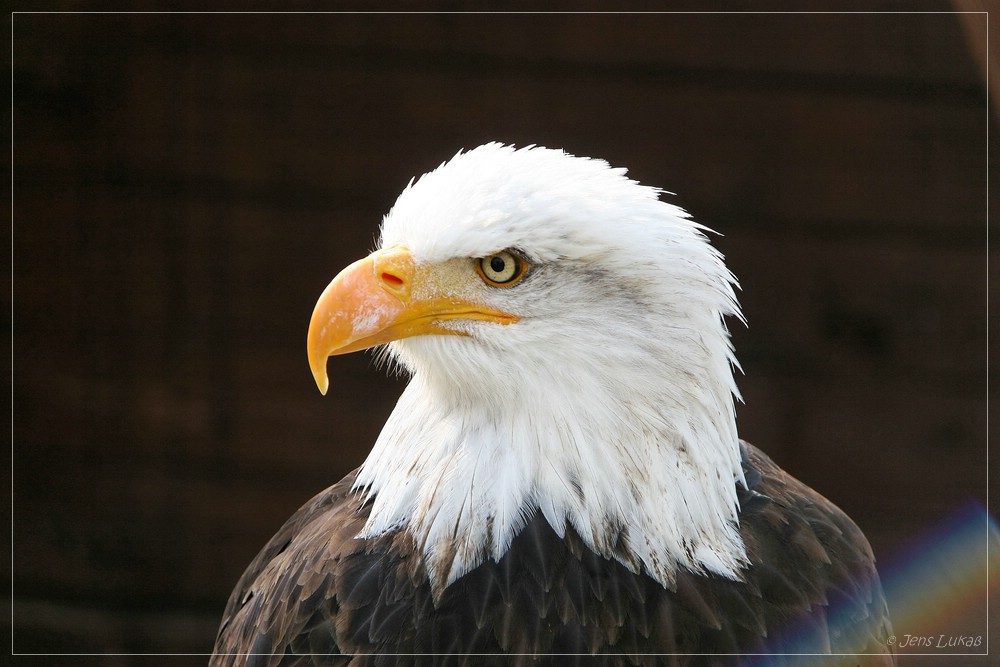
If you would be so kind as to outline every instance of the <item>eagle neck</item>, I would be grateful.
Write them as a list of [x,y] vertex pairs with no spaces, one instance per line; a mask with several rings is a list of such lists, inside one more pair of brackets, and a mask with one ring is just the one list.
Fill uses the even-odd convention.
[[419,372],[413,376],[360,472],[355,486],[371,501],[371,513],[361,537],[372,537],[396,530],[408,531],[424,556],[430,581],[437,592],[488,558],[499,561],[528,519],[539,511],[560,537],[570,525],[592,550],[637,572],[645,572],[669,588],[680,568],[738,578],[747,558],[739,533],[736,488],[742,477],[731,390],[731,374],[714,383],[650,383],[663,390],[615,386],[597,365],[589,369],[546,368],[549,382],[527,383],[500,401],[494,395],[455,391],[453,383]]

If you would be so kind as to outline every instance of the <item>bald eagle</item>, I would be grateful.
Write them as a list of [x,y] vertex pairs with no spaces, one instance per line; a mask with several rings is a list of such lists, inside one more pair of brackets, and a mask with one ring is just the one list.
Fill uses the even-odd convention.
[[888,612],[869,544],[857,526],[835,505],[786,473],[736,434],[734,357],[725,317],[741,318],[733,277],[701,227],[653,188],[641,185],[606,163],[536,146],[518,149],[493,142],[460,154],[405,188],[383,222],[377,251],[340,271],[319,298],[308,331],[308,362],[321,392],[326,393],[328,356],[377,347],[411,377],[363,466],[309,501],[291,517],[251,563],[228,600],[211,664],[608,664],[802,664],[804,654],[829,654],[817,664],[892,665]]

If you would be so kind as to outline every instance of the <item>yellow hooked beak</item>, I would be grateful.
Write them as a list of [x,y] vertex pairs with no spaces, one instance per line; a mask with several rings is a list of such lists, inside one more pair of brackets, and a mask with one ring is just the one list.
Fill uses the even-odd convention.
[[307,348],[310,367],[320,392],[325,395],[329,385],[326,363],[329,356],[357,351],[404,338],[421,335],[469,335],[462,331],[444,326],[448,320],[474,320],[509,324],[521,319],[514,315],[496,310],[472,299],[470,285],[476,274],[470,261],[453,260],[437,264],[417,264],[406,247],[393,246],[378,251],[350,265],[338,274],[322,293],[314,309],[308,331]]

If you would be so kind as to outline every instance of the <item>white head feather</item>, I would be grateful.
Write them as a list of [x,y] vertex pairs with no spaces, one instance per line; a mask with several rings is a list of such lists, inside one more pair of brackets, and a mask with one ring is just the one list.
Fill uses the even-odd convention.
[[461,257],[481,257],[513,247],[532,263],[529,275],[513,289],[487,289],[483,300],[522,319],[507,326],[475,321],[461,325],[468,336],[422,336],[391,343],[389,352],[413,376],[356,479],[374,503],[363,537],[401,528],[411,532],[424,553],[432,581],[439,590],[487,558],[500,559],[529,516],[540,510],[560,536],[568,523],[599,553],[671,585],[678,567],[738,578],[747,558],[738,530],[737,483],[743,482],[734,406],[733,352],[723,316],[741,317],[734,293],[735,280],[696,223],[680,208],[659,200],[660,190],[640,185],[606,163],[538,147],[519,149],[492,143],[458,155],[405,188],[383,223],[381,245],[404,244],[418,262],[438,262]]

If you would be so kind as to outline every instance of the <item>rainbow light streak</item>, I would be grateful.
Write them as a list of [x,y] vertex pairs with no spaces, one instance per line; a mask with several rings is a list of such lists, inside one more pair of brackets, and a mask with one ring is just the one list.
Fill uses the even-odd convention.
[[[968,504],[935,527],[906,545],[897,556],[879,564],[880,577],[889,607],[894,633],[889,640],[896,655],[928,654],[940,656],[951,654],[977,655],[987,653],[987,599],[1000,585],[1000,532],[996,522],[980,503]],[[760,655],[751,663],[756,667],[770,667],[787,664],[808,665],[813,664],[806,656],[818,656],[827,653],[826,630],[804,622],[788,633],[789,652],[779,655]],[[857,606],[832,601],[826,613],[830,628],[849,627],[852,617],[857,615]],[[955,621],[965,615],[974,619],[981,608],[981,620],[975,629],[955,629]],[[788,655],[800,657],[789,660]]]
[[[880,569],[900,654],[917,653],[944,654],[951,653],[986,654],[987,600],[1000,583],[1000,532],[996,522],[980,503],[969,503],[926,534],[917,538]],[[982,623],[964,634],[981,636],[980,646],[949,645],[949,634],[942,639],[940,635],[954,629],[956,617],[976,611],[981,607]],[[931,639],[927,646],[907,646],[906,635]]]

